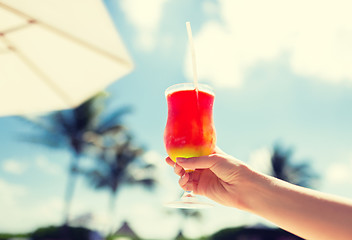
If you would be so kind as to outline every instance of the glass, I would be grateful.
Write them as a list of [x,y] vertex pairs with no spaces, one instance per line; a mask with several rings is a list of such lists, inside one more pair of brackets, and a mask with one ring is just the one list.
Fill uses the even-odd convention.
[[[176,162],[176,157],[181,157],[186,158],[204,156],[213,153],[216,145],[216,136],[213,121],[213,105],[215,94],[210,86],[203,84],[198,84],[198,89],[195,88],[193,83],[182,83],[173,85],[166,89],[165,93],[168,109],[168,114],[167,121],[164,133],[164,142],[166,150],[170,158]],[[191,191],[186,191],[179,201],[168,203],[166,206],[178,208],[202,208],[212,206],[212,204],[200,201]],[[190,172],[195,171],[187,168],[186,171]]]

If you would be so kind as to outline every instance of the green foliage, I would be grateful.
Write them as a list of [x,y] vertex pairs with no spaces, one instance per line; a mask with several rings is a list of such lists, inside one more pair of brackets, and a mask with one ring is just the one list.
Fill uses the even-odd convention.
[[47,227],[39,228],[31,234],[31,239],[34,240],[48,240],[46,239],[55,240],[63,240],[61,239],[70,240],[90,240],[90,238],[93,233],[91,230],[84,228],[80,227],[62,226],[51,226]]
[[48,226],[46,227],[42,227],[37,229],[31,233],[14,234],[0,233],[0,240],[6,240],[16,238],[21,238],[33,240],[87,240],[91,240],[93,235],[98,236],[94,239],[104,239],[98,235],[98,233],[92,231],[86,228],[79,227],[63,226]]
[[216,233],[212,235],[209,239],[212,240],[233,240],[234,238],[234,236],[236,236],[240,230],[244,228],[242,227],[239,227],[235,228],[231,228],[223,229]]
[[123,235],[110,235],[106,237],[105,240],[117,240],[121,239],[136,240],[142,240],[142,238],[134,237],[127,236]]
[[202,217],[202,212],[197,209],[184,209],[181,208],[177,209],[181,216],[182,216],[186,219],[188,218],[192,218],[200,220]]
[[5,240],[15,238],[29,238],[30,234],[14,234],[4,233],[0,233],[0,240]]
[[296,240],[302,240],[302,238],[296,236],[282,229],[276,228],[254,228],[238,227],[236,228],[229,228],[221,230],[210,237],[209,240],[233,240],[237,239],[246,240],[254,239],[259,240],[279,240],[283,239]]

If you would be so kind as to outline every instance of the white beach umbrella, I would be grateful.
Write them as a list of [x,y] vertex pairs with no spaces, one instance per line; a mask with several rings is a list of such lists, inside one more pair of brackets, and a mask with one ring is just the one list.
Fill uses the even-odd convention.
[[38,113],[75,107],[105,88],[110,84],[128,73],[132,70],[133,64],[102,1],[98,0],[0,0],[0,116]]

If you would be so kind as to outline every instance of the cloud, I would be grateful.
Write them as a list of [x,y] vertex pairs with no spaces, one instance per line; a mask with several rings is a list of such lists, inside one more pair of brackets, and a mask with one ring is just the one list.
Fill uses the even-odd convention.
[[37,217],[37,221],[41,223],[41,225],[46,225],[49,223],[47,222],[54,223],[59,223],[60,219],[61,215],[62,217],[63,204],[63,200],[60,198],[56,197],[52,197],[39,204],[34,205],[32,210],[33,216],[39,215],[41,217]]
[[50,197],[52,198],[48,198],[37,200],[33,203],[30,204],[30,208],[27,204],[29,203],[22,202],[20,198],[15,201],[17,202],[16,206],[12,206],[5,209],[6,210],[2,213],[8,217],[6,223],[2,224],[1,228],[4,230],[14,232],[20,232],[31,231],[39,227],[58,224],[61,223],[62,217],[62,207],[63,205],[62,200],[54,197]]
[[15,206],[16,199],[24,196],[27,192],[26,188],[20,185],[9,183],[1,179],[0,180],[0,206],[5,209],[6,208],[10,206]]
[[154,164],[156,168],[155,174],[154,176],[162,193],[161,196],[161,201],[164,203],[171,201],[173,201],[179,197],[182,190],[178,183],[178,176],[174,173],[173,168],[168,165],[165,161],[166,156],[162,156],[158,151],[150,150],[143,155],[143,158],[147,163]]
[[219,10],[218,7],[217,3],[208,1],[204,1],[203,4],[202,8],[205,14],[209,15],[213,15],[215,16],[217,15]]
[[0,196],[1,215],[6,217],[6,221],[1,221],[5,219],[0,219],[1,224],[0,225],[0,231],[13,232],[31,231],[32,230],[39,226],[45,226],[58,223],[62,219],[58,219],[62,216],[62,200],[58,198],[52,197],[48,199],[38,199],[33,202],[29,199],[33,198],[30,196],[32,192],[27,188],[22,185],[10,183],[0,178]]
[[143,159],[146,163],[153,164],[158,164],[158,162],[162,159],[164,158],[156,151],[151,150],[144,153],[143,158]]
[[[167,215],[166,210],[168,209],[162,209],[166,211],[160,211],[160,207],[162,206],[151,207],[150,203],[139,202],[132,205],[129,214],[128,219],[134,220],[130,222],[132,228],[136,230],[138,235],[144,236],[147,239],[172,239],[172,237],[176,235],[178,230],[178,229],[174,226],[178,224],[178,220],[177,216]],[[169,220],[165,221],[165,219],[166,218]],[[158,209],[159,211],[155,210]],[[148,221],[145,220],[148,219]]]
[[265,174],[269,174],[269,176],[272,172],[272,167],[271,160],[272,152],[270,149],[266,148],[261,148],[252,152],[249,157],[249,165],[256,169],[256,170],[261,172]]
[[5,160],[2,165],[3,170],[6,172],[17,175],[21,175],[26,170],[27,166],[27,165],[19,161],[11,159],[7,159],[9,160]]
[[166,181],[169,178],[164,179],[165,176],[163,175],[167,174],[171,170],[172,172],[172,168],[166,163],[165,158],[167,156],[163,156],[158,152],[154,150],[150,150],[143,154],[143,159],[146,163],[154,165],[156,168],[156,173],[157,173],[155,177],[161,181],[161,183]]
[[326,176],[327,182],[340,185],[343,184],[352,184],[352,174],[351,176],[352,168],[352,156],[349,161],[345,162],[335,162],[330,165],[327,169]]
[[121,8],[124,12],[127,19],[136,29],[137,35],[136,40],[136,44],[138,48],[144,51],[149,51],[154,49],[156,42],[155,36],[161,21],[163,11],[163,7],[167,0],[155,0],[151,1],[137,0],[123,0],[119,2]]
[[54,163],[49,161],[45,156],[38,156],[35,160],[35,162],[36,166],[42,170],[44,172],[51,175],[58,175],[63,174],[62,169],[62,167],[57,164]]
[[6,217],[6,222],[4,218],[0,219],[1,224],[0,225],[0,231],[4,231],[8,232],[13,230],[17,228],[16,222],[17,220],[17,225],[21,225],[16,218],[20,217],[24,213],[20,209],[19,199],[23,199],[28,193],[27,189],[21,185],[10,183],[0,178],[0,196],[1,215]]
[[[237,87],[241,85],[243,77],[239,64],[239,56],[236,52],[236,50],[233,46],[231,34],[224,29],[224,27],[214,21],[207,23],[200,31],[198,34],[193,36],[195,51],[197,68],[197,72],[199,80],[204,80],[211,81],[215,86],[224,87]],[[185,61],[186,75],[190,80],[193,80],[193,70],[192,68],[190,48],[188,48]]]
[[[352,4],[349,0],[320,1],[316,0],[309,1],[299,0],[290,2],[277,0],[262,1],[258,0],[241,1],[225,0],[219,0],[219,14],[222,19],[221,24],[211,20],[205,23],[195,37],[196,52],[199,65],[199,76],[210,81],[215,85],[221,87],[237,87],[241,85],[244,73],[256,64],[263,61],[273,61],[284,55],[288,57],[289,67],[297,74],[336,83],[346,80],[352,81],[352,17],[350,11]],[[187,64],[188,77],[191,77],[189,64]]]

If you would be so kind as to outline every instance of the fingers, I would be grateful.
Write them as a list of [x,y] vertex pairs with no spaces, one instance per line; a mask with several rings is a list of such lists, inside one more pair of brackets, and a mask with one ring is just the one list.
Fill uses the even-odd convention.
[[179,184],[182,189],[186,191],[190,191],[194,190],[194,183],[193,176],[194,172],[185,172],[181,177],[179,180]]
[[165,158],[167,163],[174,168],[174,171],[177,175],[182,176],[186,173],[184,169],[209,169],[217,176],[221,178],[226,175],[231,170],[233,163],[230,162],[227,155],[220,153],[223,153],[218,147],[215,151],[215,153],[207,156],[196,157],[186,158],[178,158],[176,163],[169,157]]
[[182,176],[185,174],[185,170],[179,165],[176,163],[175,163],[174,167],[174,171],[177,175]]
[[172,166],[173,167],[175,163],[170,157],[166,157],[166,159],[165,159],[168,165]]
[[177,164],[184,168],[191,169],[203,169],[210,168],[210,169],[218,162],[222,160],[223,159],[215,154],[212,155],[199,157],[185,158],[177,158]]
[[189,173],[185,172],[181,177],[179,180],[179,184],[184,190],[189,191],[186,189],[188,184],[187,185],[190,176]]
[[164,160],[166,160],[167,164],[174,168],[174,171],[177,175],[182,176],[184,175],[185,171],[180,165],[176,163],[169,157],[168,157]]
[[234,172],[238,169],[238,166],[243,165],[241,161],[224,154],[216,153],[211,155],[199,157],[185,158],[177,158],[177,164],[181,166],[182,168],[187,169],[198,169],[196,170],[204,169],[208,169],[220,179],[225,180],[232,176]]

